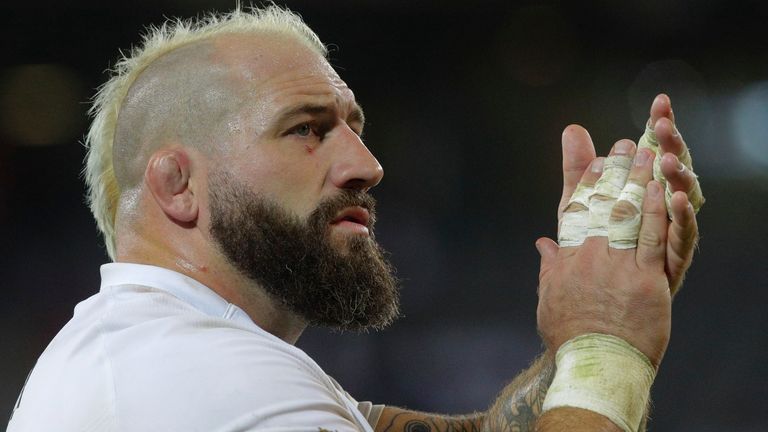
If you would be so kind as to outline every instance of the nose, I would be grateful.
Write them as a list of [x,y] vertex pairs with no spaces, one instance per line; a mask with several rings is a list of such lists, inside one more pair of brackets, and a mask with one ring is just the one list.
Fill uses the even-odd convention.
[[378,161],[365,145],[359,135],[347,126],[342,125],[338,133],[338,144],[334,162],[331,167],[330,180],[337,188],[367,190],[377,185],[383,179],[383,169]]

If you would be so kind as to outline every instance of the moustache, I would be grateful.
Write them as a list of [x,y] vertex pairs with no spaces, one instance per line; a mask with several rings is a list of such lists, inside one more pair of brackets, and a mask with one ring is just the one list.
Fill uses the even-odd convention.
[[368,211],[369,215],[367,226],[371,231],[375,223],[376,217],[375,209],[376,205],[376,201],[372,196],[365,192],[357,190],[344,190],[337,195],[323,200],[311,214],[308,219],[310,224],[315,227],[324,229],[327,225],[331,223],[338,213],[347,208],[358,206]]

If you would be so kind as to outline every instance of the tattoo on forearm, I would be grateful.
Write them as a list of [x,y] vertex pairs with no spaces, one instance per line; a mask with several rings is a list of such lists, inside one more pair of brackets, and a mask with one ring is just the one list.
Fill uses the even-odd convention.
[[[532,431],[536,420],[541,414],[543,401],[548,387],[540,382],[532,386],[532,391],[524,396],[522,400],[511,400],[504,404],[502,408],[502,412],[504,423],[490,429],[494,431],[508,431],[513,432]],[[497,418],[497,420],[502,420],[502,418]]]
[[400,431],[407,432],[480,432],[480,417],[472,418],[431,416],[427,414],[417,414],[410,412],[402,412],[392,417],[387,425],[381,430],[388,432]]
[[[542,415],[543,403],[554,376],[555,370],[553,359],[542,355],[525,371],[516,377],[501,393],[489,411],[463,417],[450,417],[404,410],[399,408],[387,407],[382,415],[376,428],[377,432],[535,432],[537,422]],[[646,432],[647,412],[640,427],[640,432]]]
[[554,375],[554,367],[548,360],[541,358],[527,371],[522,374],[505,389],[487,415],[483,430],[485,432],[521,432],[534,431],[536,421],[542,413],[543,402]]
[[430,432],[430,428],[428,424],[424,421],[418,420],[412,420],[407,422],[404,429],[405,432]]
[[503,390],[489,411],[462,417],[452,417],[409,411],[393,407],[387,407],[382,415],[376,428],[378,432],[533,432],[537,420],[541,414],[544,399],[554,376],[554,367],[552,359],[542,356]]

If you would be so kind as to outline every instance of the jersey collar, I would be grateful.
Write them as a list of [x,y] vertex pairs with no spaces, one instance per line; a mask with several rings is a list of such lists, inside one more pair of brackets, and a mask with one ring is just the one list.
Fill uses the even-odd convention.
[[165,291],[182,300],[207,315],[231,319],[251,325],[255,325],[245,312],[237,306],[227,301],[205,285],[190,277],[166,268],[149,265],[129,263],[109,263],[101,266],[101,288],[102,292],[112,287],[122,285],[137,285],[149,287]]

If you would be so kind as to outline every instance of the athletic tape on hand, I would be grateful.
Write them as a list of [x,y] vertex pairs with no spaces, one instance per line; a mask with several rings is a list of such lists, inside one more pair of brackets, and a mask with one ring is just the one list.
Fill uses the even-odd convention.
[[[665,200],[669,218],[672,219],[671,206],[671,201],[673,193],[661,170],[661,164],[662,156],[660,146],[650,120],[646,125],[645,131],[638,141],[638,149],[645,148],[652,150],[656,155],[653,166],[653,174],[654,180],[658,181],[665,190]],[[688,148],[684,145],[683,153],[678,158],[685,168],[691,172],[696,180],[693,188],[688,194],[692,207],[697,213],[705,202],[697,176],[693,170],[692,163],[692,159]]]
[[606,158],[602,175],[593,187],[579,183],[563,213],[560,223],[558,235],[558,242],[561,247],[580,246],[588,236],[609,236],[610,215],[614,204],[621,194],[627,178],[631,164],[631,160],[628,156],[614,155]]
[[561,247],[579,246],[583,243],[587,235],[589,216],[589,198],[594,191],[593,187],[579,183],[563,213],[560,224],[558,235],[558,242]]
[[543,403],[543,412],[560,407],[572,407],[586,409],[605,416],[626,432],[637,432],[643,418],[647,403],[651,386],[655,377],[655,370],[645,355],[622,339],[611,335],[592,333],[576,337],[561,345],[556,355],[556,374]]
[[613,155],[606,158],[602,175],[595,185],[593,194],[589,197],[589,216],[587,237],[608,235],[608,228],[611,211],[625,184],[628,176],[632,161],[629,156],[619,155]]
[[[646,188],[632,181],[628,181],[621,192],[612,212],[609,222],[608,231],[609,247],[617,249],[629,249],[637,247],[642,216],[642,206]],[[620,212],[615,212],[616,208],[621,205],[626,207]]]
[[[624,156],[609,156],[606,160],[603,174],[593,189],[579,185],[577,191],[581,189],[582,195],[576,198],[576,191],[564,211],[559,228],[558,239],[560,246],[580,246],[588,236],[608,236],[610,248],[625,249],[636,247],[642,217],[642,198],[645,188],[638,185],[625,186],[632,160]],[[656,135],[649,120],[643,134],[638,141],[638,149],[647,148],[654,152],[656,156],[653,163],[653,178],[661,184],[665,191],[665,199],[668,216],[672,219],[671,202],[673,192],[661,170],[661,149]],[[692,159],[688,148],[684,145],[682,154],[677,158],[695,178],[695,183],[688,196],[694,211],[698,212],[705,201],[698,179],[692,168]],[[610,219],[614,205],[623,199],[637,209],[637,214],[621,219]],[[584,192],[591,191],[585,203]]]

